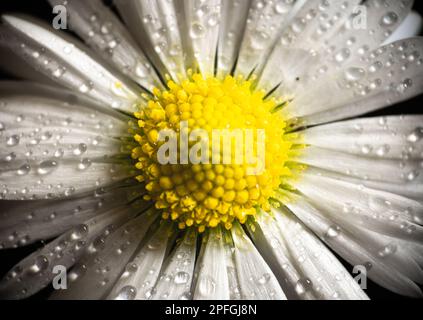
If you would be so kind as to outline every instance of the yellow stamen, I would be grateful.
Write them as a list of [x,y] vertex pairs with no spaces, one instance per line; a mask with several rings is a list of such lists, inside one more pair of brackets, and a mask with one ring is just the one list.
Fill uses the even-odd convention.
[[[265,92],[252,90],[252,82],[229,76],[222,80],[212,77],[204,78],[199,74],[192,74],[189,78],[179,83],[168,81],[168,91],[153,90],[154,98],[140,108],[135,114],[140,129],[133,135],[138,146],[132,150],[132,157],[137,160],[136,168],[141,171],[137,179],[145,184],[148,194],[145,198],[154,200],[156,208],[162,210],[162,218],[176,221],[180,229],[195,227],[201,232],[220,225],[229,230],[235,222],[245,223],[249,217],[255,216],[257,209],[270,210],[269,199],[274,196],[284,177],[292,174],[287,164],[293,144],[285,133],[286,124],[283,118],[273,111],[278,104],[275,99],[265,99]],[[217,155],[212,146],[208,150],[207,163],[192,163],[190,158],[188,163],[168,164],[161,164],[158,158],[159,149],[165,142],[160,139],[160,133],[162,129],[173,130],[179,143],[187,135],[197,129],[202,129],[207,133],[210,143],[213,139],[213,130],[249,129],[254,131],[261,130],[265,132],[265,141],[262,171],[254,175],[248,170],[252,166],[245,154],[241,154],[241,162],[236,162],[236,152],[230,156],[231,163],[221,162],[214,164],[216,159],[226,158],[221,148]],[[247,146],[257,157],[260,150],[256,145],[258,141],[258,135],[254,135],[251,146]],[[231,151],[235,150],[236,138],[231,136]],[[193,149],[194,141],[188,144],[188,155]],[[183,157],[178,143],[177,160]],[[189,126],[182,129],[180,121],[185,121]]]

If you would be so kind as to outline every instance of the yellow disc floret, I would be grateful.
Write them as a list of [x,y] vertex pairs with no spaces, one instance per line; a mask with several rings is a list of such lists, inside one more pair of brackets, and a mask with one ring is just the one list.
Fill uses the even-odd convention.
[[137,179],[145,184],[147,192],[146,199],[154,201],[156,208],[162,211],[162,217],[177,222],[179,228],[196,227],[201,232],[210,227],[221,225],[230,230],[235,220],[245,224],[249,216],[254,216],[259,208],[266,210],[270,209],[269,201],[280,185],[283,177],[291,174],[287,164],[292,144],[286,137],[285,132],[286,125],[283,118],[275,111],[277,104],[276,99],[265,99],[264,92],[252,90],[252,82],[228,76],[223,81],[213,77],[205,78],[198,73],[179,83],[168,81],[167,91],[153,90],[154,96],[146,105],[141,105],[135,115],[138,120],[138,128],[134,134],[138,146],[132,150],[132,157],[137,161],[136,166],[140,173]]

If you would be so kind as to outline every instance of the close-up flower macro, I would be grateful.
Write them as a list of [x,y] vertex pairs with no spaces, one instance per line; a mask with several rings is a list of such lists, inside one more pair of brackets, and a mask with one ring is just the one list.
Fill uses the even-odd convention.
[[21,1],[1,0],[0,13],[0,299],[107,300],[366,300],[386,297],[398,299],[423,298],[423,112],[414,110],[422,105],[423,65],[422,11],[413,0],[59,0]]

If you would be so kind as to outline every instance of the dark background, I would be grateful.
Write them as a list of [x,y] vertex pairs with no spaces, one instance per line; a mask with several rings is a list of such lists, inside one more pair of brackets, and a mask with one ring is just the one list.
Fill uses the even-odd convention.
[[[0,0],[0,14],[7,12],[16,12],[29,14],[51,22],[54,16],[51,8],[46,0]],[[0,278],[17,263],[35,250],[43,245],[43,242],[30,246],[18,249],[0,251]],[[366,115],[367,116],[398,115],[396,114],[422,114],[423,95],[408,101],[383,110]],[[366,292],[370,298],[378,300],[383,299],[407,299],[382,288],[369,280]],[[35,300],[44,299],[49,296],[50,291],[49,287],[38,294],[30,298]],[[414,9],[423,15],[423,1],[415,1]],[[0,68],[0,79],[9,79],[13,77],[5,73]],[[348,263],[344,262],[347,269],[351,272],[352,268]],[[109,4],[113,1],[107,0],[105,2]]]

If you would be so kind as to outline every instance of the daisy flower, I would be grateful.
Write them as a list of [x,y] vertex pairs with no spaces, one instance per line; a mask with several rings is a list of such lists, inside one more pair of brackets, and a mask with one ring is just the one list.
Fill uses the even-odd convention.
[[[50,0],[50,5],[67,10],[71,35],[29,16],[3,14],[0,33],[4,67],[26,81],[0,81],[0,249],[12,249],[45,240],[42,247],[11,269],[0,283],[0,297],[10,299],[24,299],[57,282],[58,270],[66,270],[66,288],[54,289],[51,299],[368,299],[366,294],[335,253],[381,286],[404,296],[421,297],[423,254],[423,116],[357,117],[409,99],[423,92],[423,39],[418,37],[421,17],[412,11],[412,0],[230,0],[116,0],[112,8],[99,0]],[[229,140],[216,140],[215,131],[250,130],[240,137],[229,134]],[[170,149],[171,139],[176,142],[177,150]],[[241,152],[231,152],[245,142]]]

